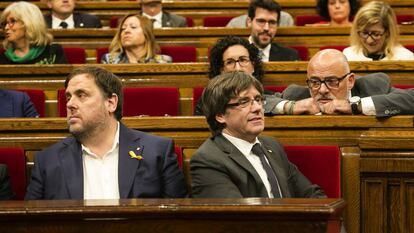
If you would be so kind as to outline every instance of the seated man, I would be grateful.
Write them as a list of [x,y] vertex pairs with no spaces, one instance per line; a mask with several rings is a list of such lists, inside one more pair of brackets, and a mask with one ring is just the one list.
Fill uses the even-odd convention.
[[332,49],[328,49],[317,52],[308,64],[307,73],[307,87],[295,85],[289,85],[287,89],[282,93],[281,97],[276,95],[267,97],[266,112],[272,115],[279,114],[355,114],[374,115],[378,117],[387,117],[400,114],[414,114],[414,89],[398,89],[392,87],[388,76],[382,73],[371,74],[363,77],[357,77],[351,72],[346,58],[340,51]]
[[271,197],[279,198],[298,197],[310,198],[319,197],[326,197],[323,192],[317,185],[313,185],[293,164],[289,162],[281,144],[270,137],[260,136],[264,128],[264,115],[263,106],[264,102],[262,85],[257,79],[244,72],[237,71],[235,72],[225,73],[215,78],[211,79],[202,96],[203,106],[203,111],[213,136],[205,141],[192,157],[190,164],[192,183],[192,197],[213,198]]
[[12,191],[10,179],[8,172],[7,165],[3,164],[0,164],[0,200],[9,200],[14,198],[14,195]]
[[36,110],[30,98],[26,93],[18,91],[0,89],[0,118],[19,117],[40,117]]
[[101,28],[102,26],[99,18],[95,16],[86,13],[74,12],[76,0],[46,0],[47,5],[51,10],[51,14],[45,15],[45,21],[48,28],[59,29],[64,29],[69,28],[67,29],[80,28]]
[[109,199],[132,198],[174,198],[185,197],[187,193],[183,174],[179,167],[174,150],[174,144],[171,139],[155,136],[142,132],[130,129],[121,123],[123,98],[122,93],[122,84],[120,78],[105,69],[97,67],[82,67],[70,73],[65,82],[65,91],[67,102],[67,120],[69,131],[73,136],[65,139],[38,153],[35,157],[31,180],[26,193],[26,199]]
[[187,22],[185,18],[181,16],[167,12],[162,10],[162,1],[160,0],[141,0],[141,14],[144,16],[153,20],[153,24],[154,28],[171,27],[187,27]]

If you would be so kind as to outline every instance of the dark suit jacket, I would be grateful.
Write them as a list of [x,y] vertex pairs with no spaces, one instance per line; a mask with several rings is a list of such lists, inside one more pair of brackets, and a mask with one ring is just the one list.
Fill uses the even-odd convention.
[[[373,101],[376,111],[376,117],[388,117],[400,114],[414,114],[414,89],[398,89],[392,87],[388,76],[383,73],[374,73],[361,77],[357,77],[355,84],[351,92],[352,96],[367,97],[371,97]],[[298,100],[305,99],[310,97],[310,93],[308,87],[292,84],[284,91],[280,97],[276,95],[266,97],[265,113],[267,114],[274,115],[273,109],[282,99],[291,100]]]
[[3,164],[0,164],[0,200],[9,200],[14,198],[14,195],[12,191],[10,179],[8,172],[7,165]]
[[30,98],[26,93],[17,91],[9,90],[4,90],[0,89],[0,118],[13,117],[38,117],[39,115],[36,110]]
[[[172,198],[185,197],[187,193],[186,186],[183,174],[178,165],[173,146],[173,142],[171,139],[155,136],[142,132],[130,129],[120,123],[119,154],[118,177],[120,198],[159,198],[168,197]],[[81,144],[72,137],[69,137],[40,152],[36,155],[30,183],[28,187],[25,199],[83,199],[84,192],[83,187],[83,169]],[[140,160],[130,157],[129,151],[134,151],[137,155],[141,155],[144,159]]]
[[[74,23],[74,27],[77,28],[101,28],[102,26],[99,18],[93,15],[92,15],[85,13],[74,12],[73,15]],[[49,15],[45,15],[44,18],[46,22],[48,28],[51,28],[52,26],[52,17],[50,13]]]
[[295,61],[300,60],[298,53],[295,49],[290,48],[281,46],[275,43],[272,43],[271,46],[269,57],[269,61]]
[[[268,197],[267,191],[259,175],[246,157],[229,141],[224,136],[220,135],[205,141],[192,157],[190,164],[192,183],[192,193],[193,197],[206,198],[231,198],[254,197]],[[312,185],[309,181],[293,164],[289,162],[282,146],[276,141],[269,137],[259,136],[259,140],[265,150],[267,158],[271,166],[274,170],[279,182],[283,197],[326,197],[321,189],[316,185]]]

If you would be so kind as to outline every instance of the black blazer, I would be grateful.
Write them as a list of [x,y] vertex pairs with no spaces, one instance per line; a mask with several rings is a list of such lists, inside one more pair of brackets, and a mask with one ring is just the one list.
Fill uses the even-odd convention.
[[271,46],[269,57],[269,61],[295,61],[300,60],[298,53],[295,49],[290,48],[281,46],[275,43],[272,43]]
[[0,200],[9,200],[14,198],[14,195],[12,191],[10,179],[8,172],[7,165],[3,164],[0,164]]
[[[96,16],[85,13],[74,12],[73,14],[74,24],[75,28],[101,28],[102,26],[99,18]],[[52,26],[52,17],[50,13],[49,15],[45,15],[44,18],[48,28],[51,28]]]

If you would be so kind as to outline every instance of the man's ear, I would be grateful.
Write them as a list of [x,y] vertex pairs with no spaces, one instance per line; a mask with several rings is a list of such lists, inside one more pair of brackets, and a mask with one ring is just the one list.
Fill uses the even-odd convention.
[[108,111],[111,113],[115,112],[115,111],[117,108],[118,101],[118,97],[114,92],[111,97],[107,99],[107,103]]
[[49,9],[52,9],[52,5],[51,0],[45,0],[46,3]]
[[351,90],[353,87],[355,83],[355,75],[354,73],[350,73],[349,77],[348,75],[347,86],[348,90]]
[[225,118],[223,114],[217,114],[215,118],[217,122],[218,121],[220,123],[225,124],[226,122]]
[[252,25],[252,19],[249,17],[247,17],[246,23],[248,28],[250,28]]

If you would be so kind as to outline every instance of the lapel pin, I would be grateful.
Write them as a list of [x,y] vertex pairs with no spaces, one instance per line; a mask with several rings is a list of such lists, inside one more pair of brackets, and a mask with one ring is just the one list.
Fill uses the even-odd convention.
[[134,151],[129,151],[129,153],[130,157],[138,160],[142,160],[144,158],[140,155],[136,155]]
[[272,153],[272,150],[266,150],[270,153]]

